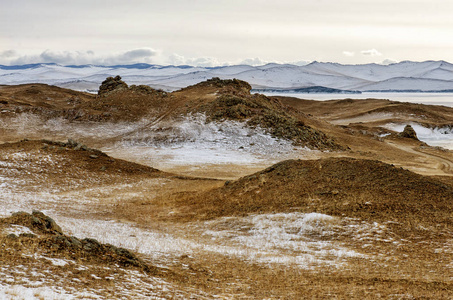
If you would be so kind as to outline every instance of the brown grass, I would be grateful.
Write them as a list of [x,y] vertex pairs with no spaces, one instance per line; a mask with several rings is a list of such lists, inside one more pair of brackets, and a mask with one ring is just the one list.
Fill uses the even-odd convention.
[[[16,169],[17,189],[23,193],[57,190],[56,194],[74,196],[74,202],[60,203],[54,208],[60,215],[119,220],[147,230],[152,230],[208,246],[219,246],[204,233],[211,228],[205,220],[220,220],[224,217],[232,217],[239,222],[248,215],[297,212],[302,213],[318,212],[335,216],[339,220],[334,234],[327,236],[313,234],[307,237],[340,245],[365,256],[345,259],[337,266],[317,266],[312,269],[290,264],[265,264],[243,258],[200,249],[187,255],[177,256],[168,252],[169,260],[156,262],[145,255],[139,255],[149,266],[164,265],[159,274],[147,275],[138,283],[128,285],[128,271],[134,268],[116,266],[113,261],[96,257],[75,255],[67,251],[51,251],[46,242],[49,237],[11,239],[0,234],[0,266],[15,278],[12,283],[0,277],[0,284],[27,285],[26,279],[39,279],[33,271],[49,276],[48,285],[95,291],[105,298],[121,298],[120,287],[139,290],[144,280],[152,281],[155,276],[173,284],[165,298],[200,298],[204,292],[211,298],[215,295],[238,299],[380,299],[450,299],[453,294],[452,277],[452,201],[451,152],[429,147],[420,143],[399,138],[377,139],[375,133],[380,131],[370,124],[338,127],[324,122],[372,112],[398,112],[422,114],[429,113],[440,124],[452,119],[449,110],[415,107],[377,100],[358,102],[351,100],[323,103],[287,101],[249,94],[248,87],[240,82],[221,83],[210,81],[167,95],[148,96],[148,91],[119,91],[103,98],[40,85],[0,88],[0,107],[13,111],[31,111],[44,116],[77,116],[81,111],[86,115],[76,120],[134,120],[145,114],[159,118],[167,118],[183,113],[221,109],[220,115],[243,120],[265,115],[282,107],[288,124],[295,120],[335,138],[339,144],[351,146],[351,151],[339,153],[319,153],[324,157],[344,155],[371,160],[336,158],[308,161],[287,161],[231,182],[176,176],[148,167],[113,158],[96,151],[76,149],[72,146],[46,141],[27,141],[0,145],[0,157],[20,152],[29,154]],[[382,225],[383,232],[365,232],[366,238],[358,239],[354,232],[345,230],[350,224]],[[29,256],[34,254],[75,261],[63,267],[52,265],[46,258]],[[90,200],[78,211],[77,195]],[[436,174],[436,178],[415,174],[399,166],[427,174]],[[59,169],[43,158],[49,157],[59,162]],[[225,230],[238,230],[234,225],[224,221]],[[226,238],[220,241],[229,247],[234,243]],[[20,266],[25,266],[25,274],[14,272]],[[106,187],[107,192],[89,192]],[[53,95],[51,100],[45,100],[49,93]],[[214,177],[222,172],[212,171]],[[101,279],[93,280],[92,273]]]

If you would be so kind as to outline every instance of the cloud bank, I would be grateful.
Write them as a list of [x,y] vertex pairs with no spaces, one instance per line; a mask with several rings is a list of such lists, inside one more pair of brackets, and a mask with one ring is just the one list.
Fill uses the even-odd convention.
[[155,63],[155,58],[159,55],[159,51],[149,48],[140,48],[123,52],[106,55],[96,55],[92,50],[84,51],[58,51],[46,50],[39,54],[35,55],[23,55],[14,50],[7,50],[0,53],[0,64],[11,65],[18,65],[38,63],[55,63],[65,65],[82,65],[86,64],[105,65],[127,64],[134,63]]
[[[117,65],[141,63],[164,65],[186,65],[198,67],[209,67],[239,65],[262,66],[270,63],[287,64],[303,66],[313,62],[309,60],[287,61],[266,60],[258,57],[242,59],[233,61],[222,61],[214,57],[186,57],[176,53],[170,54],[166,54],[161,51],[150,48],[144,47],[126,51],[106,54],[98,54],[91,50],[83,51],[54,51],[49,49],[37,54],[22,54],[15,50],[7,50],[0,52],[0,65],[20,65],[42,63],[54,63],[62,65],[87,65],[87,64],[108,66]],[[370,49],[357,52],[349,51],[343,51],[343,55],[349,57],[357,57],[356,53],[364,57],[370,57],[383,56],[380,52],[375,49]],[[397,61],[385,59],[381,64],[389,64]]]

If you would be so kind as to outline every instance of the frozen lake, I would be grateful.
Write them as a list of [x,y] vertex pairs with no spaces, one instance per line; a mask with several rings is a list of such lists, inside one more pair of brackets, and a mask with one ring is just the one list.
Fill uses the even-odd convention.
[[[395,101],[415,103],[434,105],[441,105],[453,107],[453,93],[373,93],[351,94],[318,94],[296,93],[265,93],[269,96],[277,96],[277,95],[294,97],[302,99],[323,101],[337,99],[344,99],[348,98],[355,99],[365,99],[369,98],[378,99],[386,99]],[[452,128],[426,128],[412,122],[407,123],[411,124],[416,132],[419,139],[433,146],[440,146],[453,151],[453,132]],[[399,132],[403,130],[405,124],[389,124],[385,127]]]
[[361,94],[318,94],[296,93],[264,93],[265,95],[272,96],[276,96],[278,95],[283,96],[294,97],[302,99],[323,101],[327,100],[342,99],[350,98],[351,99],[365,99],[369,98],[378,99],[386,99],[395,101],[417,103],[435,105],[442,105],[446,106],[453,107],[453,93],[377,93],[365,92]]

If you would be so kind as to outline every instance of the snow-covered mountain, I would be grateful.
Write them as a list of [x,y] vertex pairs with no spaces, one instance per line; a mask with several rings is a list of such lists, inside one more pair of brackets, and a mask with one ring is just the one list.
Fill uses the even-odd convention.
[[76,90],[96,91],[101,82],[107,77],[119,75],[129,84],[143,84],[170,91],[185,87],[215,77],[225,79],[236,78],[249,82],[253,88],[264,90],[269,89],[290,90],[301,89],[309,87],[324,87],[333,89],[363,91],[440,91],[453,90],[453,64],[443,61],[433,61],[417,62],[405,61],[389,65],[368,64],[360,65],[344,65],[336,63],[330,63],[314,62],[304,66],[284,64],[271,64],[260,66],[239,65],[216,67],[168,66],[143,64],[108,66],[85,65],[77,66],[64,66],[56,64],[36,64],[17,66],[0,66],[0,84],[46,83]]

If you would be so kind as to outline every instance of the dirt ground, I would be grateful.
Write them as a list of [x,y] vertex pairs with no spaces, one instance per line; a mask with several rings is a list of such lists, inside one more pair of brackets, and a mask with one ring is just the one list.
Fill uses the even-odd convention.
[[[276,97],[287,114],[331,138],[342,150],[311,149],[271,138],[258,128],[242,133],[231,120],[206,133],[203,122],[181,121],[174,116],[189,113],[217,98],[220,89],[229,88],[206,84],[169,94],[137,94],[129,99],[126,91],[108,98],[40,85],[0,87],[0,242],[0,292],[7,299],[113,298],[132,299],[154,298],[181,299],[451,299],[453,295],[452,207],[453,189],[451,151],[430,146],[417,140],[402,138],[380,125],[410,119],[426,126],[441,126],[452,122],[452,109],[377,100],[349,100],[321,103]],[[11,213],[41,211],[60,225],[63,236],[94,239],[101,244],[127,249],[148,267],[119,264],[109,252],[72,251],[45,242],[61,235],[39,232],[31,225],[8,221]],[[182,129],[187,127],[197,134],[191,135]],[[239,133],[243,139],[227,137]],[[109,115],[105,114],[104,105],[109,105]],[[125,103],[124,96],[137,106]]]

